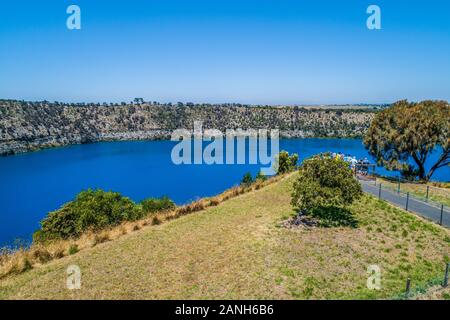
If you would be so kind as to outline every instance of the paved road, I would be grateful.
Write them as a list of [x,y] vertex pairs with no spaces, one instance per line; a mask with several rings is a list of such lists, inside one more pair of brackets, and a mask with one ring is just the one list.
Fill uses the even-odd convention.
[[[428,203],[413,197],[410,194],[408,205],[408,211],[414,212],[423,217],[433,221],[439,223],[441,216],[441,207],[436,204],[432,203]],[[390,190],[382,189],[381,192],[381,198],[401,208],[406,209],[406,198],[407,198],[405,194],[399,194]],[[377,197],[379,196],[379,185],[374,185],[374,181],[361,181],[362,187],[364,191],[373,195]],[[443,214],[442,225],[450,228],[450,210],[448,207],[444,207]]]

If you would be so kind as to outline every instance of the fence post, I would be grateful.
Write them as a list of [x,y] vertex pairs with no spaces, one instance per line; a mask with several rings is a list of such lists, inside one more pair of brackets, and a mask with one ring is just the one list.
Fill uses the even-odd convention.
[[407,298],[410,294],[411,280],[412,279],[408,278],[406,284],[406,289],[405,294]]
[[397,193],[400,193],[400,186],[401,188],[400,181],[400,177],[398,177],[398,188]]
[[408,211],[409,201],[409,192],[407,192],[406,206],[405,210],[406,208],[406,211]]
[[378,196],[380,200],[381,198],[381,191],[382,185],[380,182],[379,187],[379,193]]
[[444,206],[445,205],[441,204],[440,220],[440,222],[439,224],[442,226],[443,222],[443,212]]
[[427,185],[426,200],[428,203],[429,195],[429,186]]
[[446,265],[446,269],[444,277],[443,286],[443,287],[447,287],[448,286],[448,282],[449,274],[450,263],[447,263]]

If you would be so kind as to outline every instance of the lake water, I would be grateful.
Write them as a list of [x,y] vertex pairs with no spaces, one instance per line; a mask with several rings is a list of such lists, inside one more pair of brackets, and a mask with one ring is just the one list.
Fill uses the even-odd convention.
[[[176,165],[171,162],[171,151],[175,143],[168,141],[134,141],[132,142],[110,142],[71,146],[0,158],[0,246],[11,244],[17,238],[29,240],[33,232],[39,228],[39,223],[49,211],[57,209],[66,202],[72,200],[77,193],[88,188],[96,188],[117,191],[137,202],[145,198],[167,195],[180,205],[202,197],[213,196],[239,183],[245,172],[256,174],[261,167],[257,165]],[[280,149],[298,153],[301,159],[326,151],[348,153],[359,158],[370,157],[359,139],[293,139],[280,141]],[[434,176],[434,180],[448,180],[450,176],[450,169],[446,167],[439,170]],[[390,174],[385,169],[377,168],[377,173]]]

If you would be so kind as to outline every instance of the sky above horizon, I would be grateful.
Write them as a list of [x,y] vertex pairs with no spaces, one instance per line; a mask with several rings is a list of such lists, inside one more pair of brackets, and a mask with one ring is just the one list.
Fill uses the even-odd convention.
[[[163,102],[234,102],[256,104],[305,104],[388,103],[398,100],[450,99],[450,0],[415,1],[399,0],[296,1],[288,0],[118,0],[71,0],[25,1],[1,1],[0,8],[0,99],[43,100],[73,102],[112,102],[129,101],[136,97]],[[367,7],[376,3],[381,9],[381,30],[370,30],[366,27]],[[81,10],[81,30],[70,30],[66,28],[67,6],[77,4]]]

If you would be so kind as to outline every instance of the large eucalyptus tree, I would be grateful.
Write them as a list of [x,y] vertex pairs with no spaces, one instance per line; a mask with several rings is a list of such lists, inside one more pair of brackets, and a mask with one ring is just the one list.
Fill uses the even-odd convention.
[[[372,155],[376,158],[378,163],[392,170],[400,170],[421,180],[428,181],[437,169],[450,164],[450,104],[445,101],[424,101],[417,103],[409,103],[406,99],[395,103],[390,107],[377,114],[366,134],[364,140],[366,147]],[[439,152],[438,158],[427,171],[425,164],[432,152]]]

